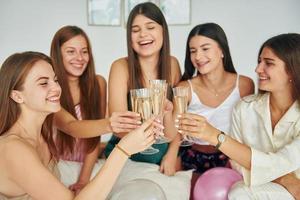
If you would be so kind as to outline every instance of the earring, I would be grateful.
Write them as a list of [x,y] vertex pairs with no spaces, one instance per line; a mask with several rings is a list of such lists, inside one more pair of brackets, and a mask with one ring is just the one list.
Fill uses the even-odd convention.
[[195,68],[195,70],[193,76],[194,77],[198,76],[197,75],[198,70]]
[[290,79],[289,81],[291,84],[292,80],[292,79]]
[[222,53],[221,58],[224,58],[224,55]]

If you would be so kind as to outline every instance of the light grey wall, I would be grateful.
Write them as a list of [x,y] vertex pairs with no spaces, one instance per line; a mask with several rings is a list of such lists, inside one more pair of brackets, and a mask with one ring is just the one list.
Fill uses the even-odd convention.
[[[0,64],[12,53],[28,50],[40,51],[49,54],[49,50],[52,37],[57,30],[64,25],[75,25],[79,26],[85,30],[89,36],[92,44],[97,70],[97,72],[108,78],[109,69],[112,61],[119,57],[126,56],[126,34],[124,26],[118,27],[87,26],[87,0],[0,0]],[[191,25],[183,26],[170,26],[171,51],[173,55],[177,57],[183,70],[185,46],[187,36],[192,27],[200,23],[209,22],[215,22],[221,25],[226,32],[229,42],[234,63],[239,73],[250,76],[255,79],[254,68],[256,64],[257,54],[258,49],[263,42],[270,37],[280,33],[289,32],[296,32],[300,33],[300,1],[296,0],[214,0],[191,0],[192,4],[192,20]]]

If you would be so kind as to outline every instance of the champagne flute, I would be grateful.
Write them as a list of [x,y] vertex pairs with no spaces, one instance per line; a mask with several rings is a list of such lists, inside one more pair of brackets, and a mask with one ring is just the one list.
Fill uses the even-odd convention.
[[[149,80],[151,92],[152,93],[151,96],[153,108],[153,113],[155,116],[159,116],[160,119],[163,120],[163,114],[164,104],[166,99],[167,89],[168,83],[167,85],[166,80],[161,80],[157,79],[155,80]],[[167,141],[167,139],[163,137],[157,138],[155,144],[159,144],[166,143]]]
[[[140,114],[142,119],[142,122],[144,122],[150,118],[151,118],[152,114],[152,105],[151,94],[151,90],[147,88],[140,88],[142,89],[138,89],[130,90],[131,99],[132,109],[133,112],[136,112]],[[146,155],[150,155],[155,154],[159,152],[159,150],[150,146],[149,148],[139,153]]]
[[[187,111],[188,92],[189,88],[187,87],[175,87],[174,89],[173,87],[174,101],[175,107],[175,111],[176,115],[186,113]],[[187,140],[186,137],[183,137],[183,139],[181,143],[181,146],[191,146],[193,143]]]

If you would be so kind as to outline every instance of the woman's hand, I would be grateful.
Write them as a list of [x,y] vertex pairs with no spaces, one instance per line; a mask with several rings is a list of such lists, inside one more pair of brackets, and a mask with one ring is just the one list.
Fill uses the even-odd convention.
[[163,158],[160,165],[160,172],[168,176],[174,176],[180,165],[180,162],[178,158],[177,159],[177,155],[173,155],[169,153],[167,153]]
[[141,123],[141,119],[140,115],[134,112],[128,111],[124,111],[126,112],[113,112],[109,120],[112,132],[117,133],[129,132],[139,127]]
[[166,99],[164,103],[163,110],[163,115],[167,114],[168,113],[173,111],[173,104],[170,100]]
[[291,195],[297,200],[300,200],[300,180],[293,174],[287,174],[283,176],[274,180],[273,182],[281,185],[286,188]]
[[142,124],[141,126],[134,130],[130,132],[125,136],[123,137],[119,143],[119,144],[125,151],[131,155],[137,153],[146,149],[152,145],[155,141],[155,137],[163,134],[162,130],[163,131],[164,128],[159,121],[158,123],[153,117]]
[[178,132],[182,134],[184,136],[186,135],[210,142],[211,144],[211,140],[219,134],[219,130],[210,125],[205,118],[197,114],[185,113],[186,114],[182,114],[178,115]]
[[76,195],[86,186],[84,185],[87,185],[89,181],[77,181],[77,182],[69,186],[69,189],[74,192],[75,196]]
[[164,116],[169,113],[173,111],[173,106],[172,102],[167,99],[166,99],[163,105],[162,112],[162,113],[157,116],[156,117],[163,123]]

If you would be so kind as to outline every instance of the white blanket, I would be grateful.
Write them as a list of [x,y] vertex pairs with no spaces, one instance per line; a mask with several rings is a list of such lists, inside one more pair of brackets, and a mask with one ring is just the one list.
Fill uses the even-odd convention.
[[[140,162],[136,162],[128,160],[123,169],[120,175],[111,192],[111,194],[124,184],[129,181],[135,179],[148,179],[153,181],[159,185],[163,190],[168,200],[188,200],[190,193],[190,186],[192,171],[184,171],[178,172],[173,176],[166,176],[159,172],[159,167],[158,165]],[[61,180],[64,184],[64,185],[68,186],[76,182],[81,168],[81,164],[76,162],[64,161],[59,161],[58,165],[61,175]],[[99,160],[96,164],[93,170],[92,177],[94,177],[101,167],[106,160]]]

